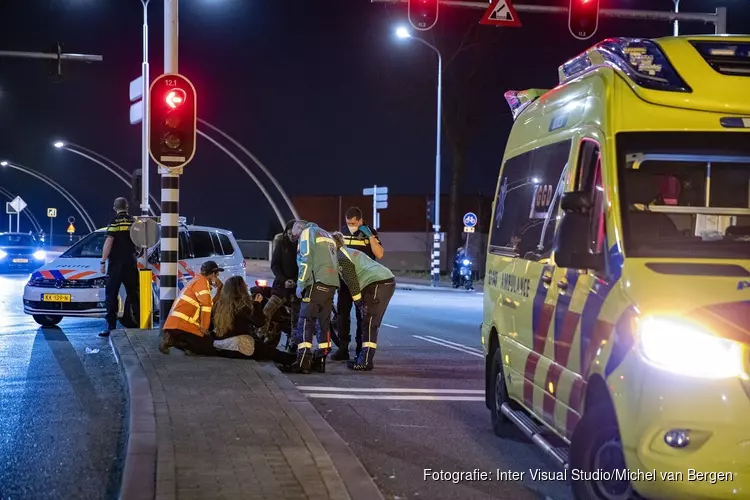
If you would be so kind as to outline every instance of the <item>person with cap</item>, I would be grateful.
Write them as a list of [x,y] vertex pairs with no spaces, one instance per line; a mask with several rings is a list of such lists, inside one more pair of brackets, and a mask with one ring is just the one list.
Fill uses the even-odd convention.
[[[362,210],[358,207],[349,207],[345,213],[345,223],[341,231],[343,235],[346,247],[365,253],[370,259],[375,260],[381,259],[384,254],[384,249],[380,241],[377,231],[364,223]],[[340,286],[337,303],[338,315],[338,322],[339,348],[332,356],[332,360],[343,361],[349,361],[349,345],[351,341],[351,313],[353,306],[352,293],[342,279]],[[356,346],[355,356],[359,355],[362,344],[361,340],[363,320],[360,310],[355,307],[355,314],[357,325],[355,338]]]
[[[224,271],[215,261],[210,260],[203,263],[199,274],[188,283],[174,302],[163,327],[163,337],[159,348],[162,353],[169,354],[169,347],[176,347],[189,353],[213,356],[217,354],[213,344],[213,339],[209,332],[213,302],[219,299],[223,285],[219,277],[220,273]],[[217,290],[216,295],[212,300],[211,291],[214,286]]]
[[124,316],[132,312],[134,319],[139,322],[140,311],[139,282],[139,273],[137,265],[137,249],[130,236],[130,230],[135,220],[128,212],[128,202],[124,197],[119,197],[114,200],[113,208],[116,213],[111,219],[107,227],[100,265],[100,273],[106,276],[105,294],[106,306],[106,329],[99,333],[99,337],[109,337],[111,330],[116,329],[118,307],[119,287],[124,286],[126,293],[126,299],[125,304],[130,306],[130,312],[125,307]]
[[297,247],[292,238],[292,229],[296,220],[290,220],[285,226],[283,234],[278,235],[275,239],[270,266],[274,276],[274,281],[272,287],[272,295],[263,310],[266,321],[262,330],[264,335],[268,335],[269,327],[276,312],[286,303],[290,304],[292,323],[295,327],[298,323],[300,305],[295,296],[295,292],[298,273],[298,268],[296,259]]
[[332,235],[336,243],[340,277],[351,293],[354,304],[361,313],[362,321],[362,347],[355,360],[347,362],[348,368],[358,371],[368,371],[374,369],[373,360],[377,347],[377,341],[379,329],[386,310],[395,291],[395,279],[393,273],[386,267],[372,259],[364,252],[345,247],[345,236],[338,232]]
[[[336,245],[330,234],[315,224],[299,219],[292,227],[292,241],[298,242],[297,257],[298,273],[296,294],[302,301],[297,332],[298,337],[297,358],[294,364],[288,367],[279,367],[286,371],[308,373],[313,369],[322,373],[325,369],[325,361],[331,346],[330,322],[334,296],[339,285],[338,264],[336,256]],[[313,337],[318,324],[318,349],[313,353]]]

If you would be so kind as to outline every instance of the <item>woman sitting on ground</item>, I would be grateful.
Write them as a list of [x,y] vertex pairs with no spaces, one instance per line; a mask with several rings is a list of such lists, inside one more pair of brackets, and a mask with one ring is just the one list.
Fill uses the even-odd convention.
[[281,364],[291,364],[296,358],[294,354],[278,351],[275,346],[264,343],[258,335],[258,329],[265,324],[265,317],[262,310],[261,296],[251,297],[249,293],[247,284],[241,276],[235,276],[230,278],[225,282],[221,297],[214,304],[212,310],[212,327],[215,340],[214,345],[219,355],[226,357],[239,358],[250,358],[258,360],[272,360]]

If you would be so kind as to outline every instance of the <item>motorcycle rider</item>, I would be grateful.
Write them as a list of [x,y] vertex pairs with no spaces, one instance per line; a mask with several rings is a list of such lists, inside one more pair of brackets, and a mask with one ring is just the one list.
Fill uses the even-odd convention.
[[[331,346],[330,321],[333,304],[333,298],[339,285],[338,263],[336,255],[336,245],[331,235],[315,224],[303,220],[299,220],[293,225],[291,239],[298,242],[297,255],[298,274],[296,290],[296,294],[302,301],[297,331],[301,338],[298,344],[296,361],[289,367],[279,367],[283,370],[300,373],[309,373],[313,368],[321,372],[325,372],[325,361]],[[318,335],[318,349],[312,354],[313,336],[316,331],[316,322],[319,326]]]
[[[384,254],[384,250],[376,231],[364,223],[361,209],[357,207],[349,207],[345,213],[345,224],[341,231],[344,236],[345,246],[362,252],[373,260],[381,259]],[[352,294],[342,279],[339,291],[337,304],[338,316],[339,349],[332,355],[332,359],[339,361],[349,361],[349,344],[351,340],[351,312],[353,304]],[[362,328],[362,317],[360,309],[355,309],[357,327],[355,339],[356,343],[356,357],[360,353],[362,346],[361,336]]]
[[[296,337],[294,330],[298,324],[300,303],[295,296],[295,292],[298,270],[296,258],[297,250],[297,245],[292,239],[292,229],[296,221],[293,219],[286,223],[283,234],[277,236],[274,242],[274,247],[271,262],[271,269],[274,275],[274,279],[272,287],[272,295],[263,310],[266,321],[262,331],[262,336],[268,336],[272,319],[279,308],[288,303],[290,304],[293,329],[291,336]],[[278,344],[279,339],[269,339],[269,343],[274,345]]]
[[395,281],[393,273],[387,268],[370,258],[362,251],[351,249],[345,247],[345,237],[338,232],[333,235],[338,250],[337,256],[341,278],[351,292],[354,302],[363,319],[362,342],[362,348],[355,360],[347,363],[350,369],[360,371],[368,371],[373,369],[373,360],[377,347],[377,339],[380,326],[384,315],[395,290]]
[[463,261],[466,257],[465,248],[462,246],[458,248],[453,260],[452,275],[451,274],[452,284],[455,286],[458,282],[460,285],[460,269],[463,264]]

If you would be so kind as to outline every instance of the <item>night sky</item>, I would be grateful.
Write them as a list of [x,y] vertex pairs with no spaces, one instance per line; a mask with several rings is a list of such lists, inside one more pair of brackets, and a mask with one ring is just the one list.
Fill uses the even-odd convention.
[[[393,194],[428,194],[434,189],[435,55],[420,43],[399,41],[392,34],[396,26],[406,24],[406,5],[372,4],[366,0],[182,0],[180,7],[180,72],[192,80],[198,91],[199,116],[234,136],[271,169],[290,196],[317,194],[355,194],[367,185],[387,185]],[[65,63],[61,80],[51,76],[52,62],[0,58],[0,158],[36,169],[54,178],[79,199],[101,226],[111,214],[112,198],[131,194],[124,184],[93,163],[51,146],[54,139],[65,139],[100,152],[129,170],[140,167],[140,126],[128,125],[128,82],[140,75],[142,10],[139,0],[3,0],[0,4],[0,50],[50,52],[59,40],[67,52],[103,54],[103,63]],[[673,31],[668,23],[601,20],[598,33],[588,42],[577,41],[568,33],[566,16],[521,14],[522,29],[481,27],[483,38],[492,41],[457,58],[445,77],[444,100],[464,99],[461,80],[472,64],[482,63],[479,126],[471,133],[465,195],[492,194],[511,121],[503,95],[507,89],[550,88],[557,82],[557,66],[608,36],[665,36]],[[226,227],[242,238],[265,238],[274,216],[265,199],[242,170],[207,141],[199,138],[196,156],[186,168],[181,185],[181,213],[201,224]],[[47,206],[59,208],[57,232],[73,209],[51,190],[22,173],[0,171],[0,186],[23,197],[44,226]],[[438,27],[424,36],[431,41],[460,40],[466,27],[479,21],[483,11],[444,7]],[[747,33],[750,11],[746,0],[681,0],[681,11],[710,11],[723,4],[730,8],[729,32]],[[152,0],[149,8],[151,77],[163,72],[162,0]],[[671,0],[602,0],[602,7],[670,9]],[[448,193],[451,161],[450,148],[444,144],[443,189]],[[712,33],[712,25],[681,24],[682,33]],[[565,6],[566,0],[536,0],[523,2]],[[153,168],[152,191],[158,198],[159,181]],[[22,218],[22,230],[30,229]]]

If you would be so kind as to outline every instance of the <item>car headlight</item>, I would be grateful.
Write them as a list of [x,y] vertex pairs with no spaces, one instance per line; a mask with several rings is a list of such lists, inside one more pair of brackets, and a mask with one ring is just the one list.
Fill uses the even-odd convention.
[[36,260],[45,260],[46,258],[46,252],[42,250],[37,250],[33,255]]
[[467,259],[464,259],[463,261],[463,265],[467,266],[471,264],[471,261]]
[[0,259],[4,259],[7,255],[7,253],[2,250],[0,250]]
[[688,376],[719,379],[737,377],[747,377],[743,368],[743,352],[742,345],[731,340],[715,336],[696,325],[679,319],[651,317],[638,320],[638,337],[640,351],[647,361],[659,368],[675,373]]

